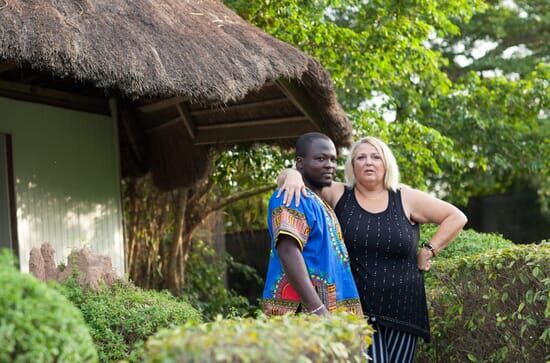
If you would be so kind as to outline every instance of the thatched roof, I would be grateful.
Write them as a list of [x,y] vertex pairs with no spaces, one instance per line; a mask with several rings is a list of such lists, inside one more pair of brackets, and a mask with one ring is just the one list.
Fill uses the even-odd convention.
[[[180,104],[189,106],[191,124],[196,121],[200,137],[193,141],[195,145],[242,141],[235,135],[224,140],[224,133],[217,131],[216,126],[201,123],[200,118],[221,105],[227,109],[247,102],[258,106],[254,109],[274,126],[273,117],[266,113],[266,106],[278,113],[284,108],[277,104],[276,94],[267,92],[274,85],[278,85],[289,102],[284,127],[300,123],[298,116],[306,117],[318,129],[330,135],[338,145],[347,145],[351,136],[351,127],[337,100],[328,74],[317,62],[295,48],[268,35],[246,22],[220,2],[213,0],[54,0],[4,0],[5,6],[0,5],[0,60],[9,61],[18,67],[49,74],[55,78],[79,82],[101,90],[104,96],[120,95],[138,109],[139,127],[146,129],[154,127],[160,115],[147,113],[156,107],[146,107],[159,101],[177,97],[175,103],[167,103],[163,113],[178,112],[182,115]],[[236,134],[241,134],[249,121],[259,123],[257,116],[250,112],[248,118],[228,120]],[[258,139],[268,140],[272,132],[265,129]],[[249,98],[254,94],[262,95],[263,104]],[[281,138],[294,136],[281,133],[272,138]],[[311,107],[301,107],[304,99]],[[20,82],[20,78],[7,80]],[[187,130],[193,134],[187,123]]]

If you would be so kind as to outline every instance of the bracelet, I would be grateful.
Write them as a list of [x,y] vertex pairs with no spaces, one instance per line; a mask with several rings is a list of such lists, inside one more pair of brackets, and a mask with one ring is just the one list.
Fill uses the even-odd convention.
[[321,304],[320,306],[313,310],[309,311],[309,313],[313,314],[321,310],[324,306],[324,304]]
[[427,249],[431,252],[433,257],[437,256],[436,255],[435,249],[431,243],[425,243],[423,247]]

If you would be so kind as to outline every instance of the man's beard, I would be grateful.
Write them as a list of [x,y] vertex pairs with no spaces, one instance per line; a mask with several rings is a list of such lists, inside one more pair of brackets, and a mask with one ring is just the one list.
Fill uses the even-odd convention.
[[331,186],[332,182],[332,180],[330,181],[322,181],[314,180],[307,178],[307,183],[314,187],[315,188],[320,189]]

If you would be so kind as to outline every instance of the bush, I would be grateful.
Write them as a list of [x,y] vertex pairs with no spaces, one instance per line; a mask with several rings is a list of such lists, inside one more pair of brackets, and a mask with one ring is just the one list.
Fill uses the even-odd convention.
[[[434,262],[443,259],[467,256],[481,253],[486,251],[498,249],[507,248],[514,246],[513,242],[504,238],[500,234],[486,233],[480,233],[470,229],[461,232],[455,240],[434,259]],[[437,229],[437,226],[431,225],[423,225],[422,228],[421,239],[419,245],[429,241],[435,233]]]
[[187,324],[174,330],[161,331],[147,342],[142,359],[146,363],[163,362],[274,362],[278,363],[293,362],[365,362],[364,353],[370,342],[373,331],[364,318],[349,314],[342,313],[333,315],[331,319],[310,315],[287,315],[280,317],[267,318],[261,315],[258,319],[246,318],[219,320],[204,324]]
[[203,241],[200,240],[195,242],[190,253],[186,268],[184,294],[189,300],[193,306],[200,310],[206,319],[210,320],[214,319],[217,315],[230,316],[244,316],[253,313],[259,306],[251,304],[248,300],[231,289],[227,288],[223,277],[228,269],[238,269],[248,280],[252,280],[256,283],[261,279],[253,268],[236,262],[227,253],[224,258],[217,256],[215,250]]
[[138,288],[129,283],[123,282],[115,283],[111,288],[105,287],[97,292],[81,288],[74,279],[70,279],[64,284],[59,286],[60,291],[72,301],[81,311],[88,326],[99,353],[99,357],[102,362],[110,362],[125,359],[135,360],[133,353],[137,351],[146,339],[162,328],[174,327],[190,320],[201,320],[200,314],[186,302],[177,299],[166,292],[147,291]]
[[444,263],[434,264],[431,271],[434,276],[434,283],[428,291],[428,299],[430,303],[433,341],[432,345],[422,345],[418,358],[419,362],[542,362],[550,360],[550,268],[550,244],[545,243],[538,245],[521,245],[458,258],[448,259]]
[[81,314],[65,297],[29,275],[21,274],[13,265],[14,258],[4,249],[0,255],[0,362],[27,362],[31,363],[64,362],[97,362],[97,353]]

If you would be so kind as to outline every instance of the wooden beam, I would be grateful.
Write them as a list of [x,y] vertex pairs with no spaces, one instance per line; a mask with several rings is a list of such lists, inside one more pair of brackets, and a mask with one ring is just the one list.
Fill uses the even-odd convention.
[[228,112],[259,107],[276,106],[282,105],[290,101],[286,98],[278,98],[276,99],[264,100],[245,103],[234,105],[227,106],[213,109],[204,109],[191,111],[191,115],[196,116],[215,113],[220,112]]
[[123,130],[129,142],[135,158],[140,167],[144,167],[145,161],[145,151],[143,145],[143,136],[138,128],[135,123],[136,118],[135,115],[135,111],[129,105],[123,104],[119,108],[119,120]]
[[0,80],[0,96],[27,101],[45,104],[70,109],[106,115],[110,114],[109,104],[107,98],[96,98],[77,94],[39,87],[19,83]]
[[189,100],[189,98],[184,96],[176,96],[178,97],[173,97],[156,102],[144,105],[139,106],[138,109],[141,112],[146,113],[158,111],[162,109],[170,107],[175,106],[179,103],[184,102]]
[[193,139],[195,138],[197,133],[197,129],[195,125],[192,117],[190,112],[185,103],[181,102],[176,105],[178,111],[180,115],[182,121],[183,121],[190,136],[192,140]]
[[215,124],[205,125],[200,125],[196,128],[200,131],[209,130],[216,130],[234,128],[239,128],[257,126],[264,126],[273,124],[278,125],[284,124],[290,122],[303,122],[308,123],[308,118],[304,116],[297,116],[295,117],[287,117],[270,119],[260,120],[242,121],[236,122]]
[[168,121],[161,124],[156,125],[152,127],[146,128],[144,131],[148,133],[152,132],[152,131],[160,129],[171,126],[180,122],[182,122],[181,118],[179,117]]
[[283,79],[280,79],[275,82],[279,88],[292,102],[316,127],[319,132],[327,129],[326,123],[318,110],[313,105],[309,96],[301,86],[296,82]]
[[290,120],[282,122],[263,124],[260,123],[253,126],[245,126],[221,129],[205,129],[199,130],[195,139],[193,140],[195,145],[201,145],[218,144],[250,141],[273,140],[278,139],[295,138],[306,132],[315,131],[314,126],[309,122],[303,122],[307,120],[302,117],[295,120]]

